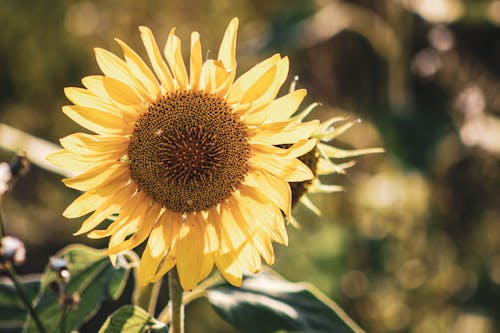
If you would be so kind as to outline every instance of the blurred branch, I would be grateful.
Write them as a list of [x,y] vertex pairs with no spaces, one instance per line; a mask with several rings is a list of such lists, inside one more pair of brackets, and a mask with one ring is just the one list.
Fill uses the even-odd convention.
[[33,136],[10,126],[0,123],[0,147],[14,152],[21,151],[26,152],[27,156],[32,163],[48,171],[62,175],[66,177],[70,177],[74,176],[74,173],[51,164],[46,160],[46,156],[50,153],[62,148],[57,145],[45,140]]

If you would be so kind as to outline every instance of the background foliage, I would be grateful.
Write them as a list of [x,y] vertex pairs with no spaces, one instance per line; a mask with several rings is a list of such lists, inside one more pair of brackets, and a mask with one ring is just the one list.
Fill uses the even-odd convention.
[[[294,211],[302,229],[290,229],[291,239],[289,249],[279,248],[276,270],[292,281],[309,281],[334,299],[368,332],[446,332],[491,333],[500,331],[500,196],[497,191],[500,185],[500,1],[472,0],[385,0],[375,1],[249,0],[121,1],[59,0],[24,1],[6,0],[0,1],[0,122],[51,141],[80,129],[59,111],[66,102],[62,89],[66,86],[81,86],[80,78],[98,72],[91,49],[96,46],[119,52],[114,37],[124,40],[144,55],[136,26],[149,25],[162,42],[173,25],[185,41],[191,29],[201,32],[203,48],[215,54],[225,26],[232,16],[239,16],[238,67],[240,73],[256,61],[277,51],[291,58],[291,74],[300,76],[299,86],[308,88],[307,102],[321,101],[323,106],[313,115],[323,120],[337,113],[364,120],[345,135],[336,145],[357,148],[384,146],[387,154],[362,157],[346,176],[331,176],[328,181],[346,186],[346,192],[312,197],[323,213],[319,218],[299,205]],[[60,177],[35,166],[18,184],[14,192],[4,200],[7,231],[27,241],[28,261],[20,270],[25,273],[42,271],[48,257],[75,240],[97,247],[105,244],[71,236],[81,221],[67,221],[60,215],[64,208],[77,194],[61,185]],[[235,332],[219,319],[206,301],[195,302],[188,309],[188,332]],[[83,329],[94,332],[118,303],[106,302],[103,312]],[[10,152],[1,149],[2,160],[10,159]]]

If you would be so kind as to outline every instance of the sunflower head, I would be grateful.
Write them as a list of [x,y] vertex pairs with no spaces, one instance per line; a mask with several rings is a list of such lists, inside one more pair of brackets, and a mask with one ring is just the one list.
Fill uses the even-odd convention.
[[[103,49],[95,49],[97,62],[104,75],[93,75],[81,79],[85,88],[65,88],[66,95],[73,104],[63,107],[63,113],[93,133],[75,133],[61,139],[62,150],[49,155],[48,160],[79,174],[63,181],[67,186],[84,192],[64,212],[65,217],[74,218],[89,214],[76,234],[87,233],[90,238],[110,237],[108,253],[114,261],[117,254],[147,241],[140,263],[139,284],[145,284],[159,279],[176,265],[182,286],[188,291],[210,273],[215,265],[231,284],[240,285],[243,273],[260,271],[262,258],[270,265],[274,260],[272,241],[287,245],[284,216],[291,216],[292,194],[289,183],[307,181],[314,177],[314,173],[299,158],[313,150],[317,142],[312,136],[318,129],[319,121],[297,122],[291,118],[307,93],[302,89],[277,98],[278,93],[288,74],[288,59],[277,54],[263,61],[236,78],[236,40],[238,21],[235,17],[227,27],[216,59],[203,60],[199,33],[191,33],[189,71],[183,60],[180,40],[171,29],[162,55],[150,28],[139,27],[150,65],[122,41],[117,41],[123,52],[123,59]],[[102,230],[97,227],[112,215],[118,216]]]

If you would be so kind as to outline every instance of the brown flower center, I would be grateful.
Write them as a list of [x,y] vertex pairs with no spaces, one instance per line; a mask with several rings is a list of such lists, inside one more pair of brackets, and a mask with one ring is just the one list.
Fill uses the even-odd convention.
[[250,148],[247,139],[246,125],[242,123],[223,99],[211,94],[198,91],[178,91],[168,93],[150,105],[147,110],[138,120],[128,148],[131,177],[137,182],[139,189],[150,195],[153,199],[172,211],[183,213],[195,212],[208,209],[227,199],[243,180],[248,170],[248,161],[250,154]]

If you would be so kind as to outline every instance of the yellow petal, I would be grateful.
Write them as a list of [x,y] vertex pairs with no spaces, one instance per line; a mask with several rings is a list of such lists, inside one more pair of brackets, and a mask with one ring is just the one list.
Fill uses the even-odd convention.
[[206,220],[207,225],[206,228],[206,233],[205,252],[214,254],[219,248],[219,238],[216,222],[219,215],[217,214],[216,207],[212,207],[209,211]]
[[133,75],[130,71],[126,62],[121,59],[112,53],[103,49],[99,48],[94,48],[95,53],[97,62],[102,72],[107,76],[118,80],[126,84],[135,90],[141,98],[145,101],[151,99],[149,94],[142,85]]
[[271,67],[256,80],[245,92],[242,96],[239,102],[242,104],[252,104],[266,93],[270,88],[276,76],[277,72],[277,66],[275,65]]
[[227,71],[224,67],[221,61],[215,60],[208,60],[203,64],[200,79],[200,89],[204,90],[209,93],[212,93],[222,98],[225,95],[231,84],[233,74]]
[[160,90],[159,85],[154,75],[149,68],[138,54],[127,45],[119,39],[115,39],[122,49],[124,54],[125,59],[130,71],[138,80],[145,88],[149,94],[150,98],[149,102],[157,99],[160,94]]
[[63,216],[70,218],[76,218],[85,215],[101,206],[104,202],[109,201],[109,197],[113,197],[116,192],[127,185],[129,181],[129,175],[125,173],[116,177],[110,177],[111,179],[107,181],[100,186],[95,188],[95,189],[84,193],[72,202],[63,213]]
[[[164,225],[163,230],[163,237],[164,241],[170,248],[167,255],[164,259],[160,266],[158,271],[155,276],[150,280],[154,281],[160,279],[165,274],[175,265],[176,261],[176,246],[178,239],[180,230],[183,224],[181,214],[173,212],[167,209],[166,209],[163,214],[159,219],[158,224]],[[152,255],[158,255],[160,254],[155,254],[156,244],[152,244]]]
[[295,143],[290,147],[286,149],[280,148],[273,146],[258,144],[252,144],[251,149],[254,152],[262,154],[272,154],[280,157],[281,158],[294,158],[299,157],[309,152],[316,147],[317,143],[317,139],[310,139],[308,140],[300,140]]
[[269,145],[292,144],[303,139],[309,139],[311,135],[317,128],[319,124],[319,120],[314,120],[309,122],[301,123],[280,122],[265,124],[263,124],[256,129],[254,133],[250,133],[250,141],[253,143],[265,144]]
[[235,255],[231,250],[226,243],[226,241],[222,239],[222,232],[220,222],[220,215],[214,207],[209,211],[208,222],[209,224],[214,226],[215,231],[218,238],[219,245],[217,250],[214,254],[214,263],[216,264],[217,268],[228,282],[235,286],[241,286],[242,280],[242,268]]
[[242,97],[240,103],[243,104],[250,103],[251,107],[249,111],[262,105],[271,102],[277,95],[288,74],[289,62],[286,56],[279,61],[265,73],[248,89]]
[[345,170],[357,164],[356,163],[355,161],[350,161],[343,163],[334,163],[328,159],[322,158],[321,157],[318,161],[317,166],[317,173],[321,175],[327,175],[333,173],[345,174]]
[[274,264],[275,259],[274,252],[271,239],[266,232],[262,230],[258,230],[257,234],[255,235],[254,240],[255,248],[257,249],[268,265],[270,265]]
[[86,158],[65,149],[62,149],[49,154],[46,158],[49,162],[60,167],[70,170],[77,173],[84,172],[96,166],[97,162],[92,159]]
[[134,107],[138,105],[142,105],[143,102],[140,97],[130,86],[116,79],[109,77],[98,75],[92,75],[81,79],[84,86],[98,96],[109,101],[114,104],[120,106]]
[[218,269],[226,280],[231,284],[236,287],[240,287],[242,283],[242,269],[241,265],[234,257],[233,252],[218,252],[214,257],[214,261]]
[[173,79],[167,66],[162,58],[155,39],[151,30],[147,27],[141,26],[139,29],[141,33],[141,37],[144,45],[147,52],[154,71],[165,89],[174,89]]
[[128,173],[128,165],[125,163],[112,161],[108,162],[102,163],[94,167],[75,177],[67,179],[63,179],[64,184],[69,187],[82,191],[86,191],[94,188],[101,185],[110,177],[118,177],[123,174]]
[[239,103],[241,99],[247,90],[265,73],[278,62],[281,58],[278,53],[267,59],[256,65],[237,79],[228,91],[226,99],[229,104],[234,104]]
[[347,119],[344,117],[334,117],[322,122],[318,129],[317,136],[320,137],[323,142],[327,142],[341,135],[351,128],[352,126],[361,122],[360,119],[351,120],[339,126],[334,126],[334,124],[338,122],[344,121]]
[[196,31],[191,34],[191,45],[190,68],[190,89],[197,89],[199,84],[200,76],[201,74],[203,61],[202,60],[202,53],[200,39],[199,35]]
[[62,146],[72,152],[80,154],[91,154],[117,151],[121,151],[128,146],[129,139],[123,136],[115,135],[97,136],[84,133],[74,133],[59,140]]
[[158,270],[156,274],[151,278],[151,282],[155,282],[162,278],[168,272],[175,266],[176,262],[177,250],[177,246],[175,240],[171,247],[167,254],[167,255],[161,262]]
[[122,117],[114,115],[95,109],[88,108],[75,105],[70,106],[64,106],[63,111],[67,116],[80,125],[98,134],[129,134],[133,131],[133,127],[126,123]]
[[242,195],[239,201],[241,209],[245,216],[249,216],[257,223],[259,227],[256,231],[264,230],[271,238],[280,243],[286,245],[288,240],[285,224],[282,213],[274,202],[269,202],[267,198],[262,201],[263,194],[261,191],[247,186],[240,185],[240,190]]
[[244,182],[256,189],[261,191],[262,195],[266,196],[270,202],[274,202],[289,218],[291,215],[291,210],[292,196],[290,186],[286,181],[269,173],[258,171],[248,173]]
[[79,230],[77,230],[73,235],[79,235],[87,232],[93,229],[103,221],[103,220],[116,213],[128,202],[137,188],[137,186],[129,185],[116,192],[117,193],[111,196],[88,218],[83,222]]
[[127,236],[135,232],[139,229],[140,223],[149,207],[149,201],[146,194],[140,190],[128,200],[123,206],[117,218],[104,230],[92,230],[87,236],[90,238],[101,238],[111,236],[109,246],[111,248],[124,241]]
[[319,208],[313,204],[311,200],[309,199],[307,195],[305,195],[301,197],[300,202],[303,204],[310,210],[318,216],[321,216],[321,212]]
[[138,272],[138,284],[141,286],[145,286],[152,278],[156,273],[159,265],[161,261],[166,254],[171,244],[164,239],[164,232],[163,230],[165,226],[163,223],[156,223],[150,233],[147,244],[142,254]]
[[175,35],[175,28],[173,28],[169,34],[164,52],[168,63],[174,75],[175,82],[178,88],[184,89],[188,89],[188,77],[185,65],[182,56],[181,46],[181,42],[179,38]]
[[319,148],[324,156],[328,158],[341,158],[354,157],[367,154],[379,153],[383,153],[385,151],[381,148],[356,149],[351,150],[347,150],[336,148],[332,146],[324,144],[319,144]]
[[222,42],[219,49],[218,60],[221,64],[219,72],[221,73],[218,75],[224,78],[217,82],[217,87],[214,92],[220,97],[224,97],[231,86],[234,80],[236,73],[236,41],[238,26],[238,19],[233,17],[226,30]]
[[161,209],[161,205],[157,204],[153,204],[141,218],[139,228],[130,238],[117,244],[117,245],[109,248],[106,252],[107,255],[117,254],[128,249],[133,249],[144,241],[150,234],[151,230],[157,219]]
[[181,284],[185,290],[192,290],[200,280],[206,277],[213,266],[213,259],[212,255],[204,252],[205,242],[206,222],[202,219],[201,214],[188,214],[187,219],[182,226],[180,231],[177,252],[177,268]]
[[320,105],[320,103],[313,103],[308,106],[308,107],[301,111],[296,115],[292,118],[292,121],[297,122],[302,122],[316,107]]
[[161,224],[164,226],[163,230],[164,234],[163,236],[164,240],[167,244],[171,244],[177,238],[182,225],[183,224],[181,214],[173,212],[168,210],[167,208],[160,218],[157,224]]
[[233,71],[235,70],[236,66],[236,40],[239,20],[236,17],[231,20],[226,30],[221,44],[219,50],[218,56],[218,60],[222,61],[224,67]]
[[120,210],[120,206],[117,202],[113,202],[106,206],[101,209],[96,210],[93,214],[84,221],[81,226],[77,231],[72,234],[75,236],[80,235],[88,232],[96,227],[106,219]]
[[106,100],[90,91],[86,89],[73,87],[66,87],[64,90],[65,94],[70,101],[75,104],[81,106],[99,110],[102,112],[110,113],[116,115],[120,115],[119,109],[118,111],[115,106],[111,104]]
[[314,178],[313,174],[309,168],[297,158],[291,159],[282,159],[277,156],[270,154],[263,154],[255,153],[251,156],[250,161],[251,165],[259,169],[262,169],[271,173],[279,177],[288,182],[300,182]]
[[255,109],[248,113],[244,115],[244,121],[252,123],[254,120],[254,118],[260,118],[264,117],[267,122],[281,122],[286,121],[296,112],[303,100],[306,95],[306,89],[300,89],[292,92],[275,100],[268,104],[260,108]]
[[252,241],[254,235],[259,226],[258,222],[242,215],[237,202],[232,196],[227,202],[221,204],[221,213],[220,226],[221,244],[234,253],[241,266],[253,273],[255,273],[259,271],[261,267],[260,255],[255,250]]

